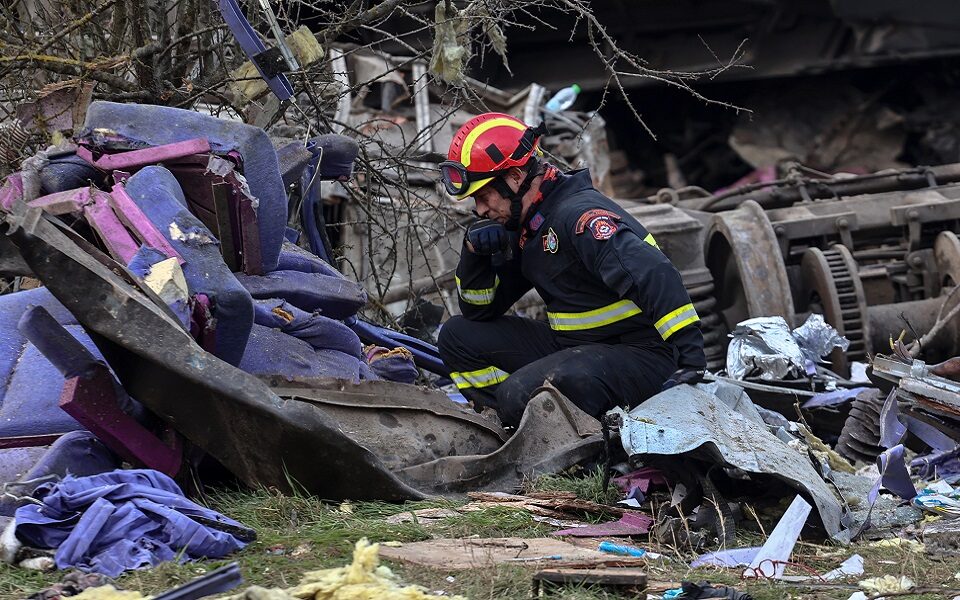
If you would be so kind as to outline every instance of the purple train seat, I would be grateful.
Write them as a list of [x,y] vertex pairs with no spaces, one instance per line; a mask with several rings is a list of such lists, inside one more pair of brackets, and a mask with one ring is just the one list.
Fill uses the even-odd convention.
[[[0,296],[0,447],[50,442],[61,434],[80,429],[81,425],[58,406],[65,378],[17,328],[18,321],[30,306],[42,306],[93,354],[99,359],[103,357],[76,320],[44,287]],[[35,437],[35,442],[25,439],[16,441],[11,438]]]
[[128,180],[126,188],[129,195],[184,260],[183,272],[191,294],[204,294],[209,298],[213,315],[217,323],[215,334],[215,356],[233,365],[240,364],[253,321],[253,303],[251,297],[226,265],[219,251],[217,241],[206,227],[188,210],[181,187],[169,170],[158,166],[144,167]]
[[239,281],[255,299],[281,298],[299,309],[309,312],[317,312],[334,319],[342,319],[353,316],[366,302],[366,293],[359,284],[334,276],[296,271],[276,271],[260,276],[236,275]]
[[357,382],[361,379],[377,379],[363,361],[361,344],[357,335],[342,322],[317,314],[308,313],[280,299],[255,300],[255,323],[240,368],[252,374],[271,377],[280,376],[290,380],[298,378],[333,377]]
[[276,152],[269,138],[262,129],[234,121],[220,119],[186,110],[151,105],[125,104],[98,101],[92,103],[88,109],[83,132],[77,137],[88,138],[96,135],[95,130],[106,130],[139,147],[164,145],[205,137],[214,153],[222,155],[236,154],[242,163],[242,172],[251,193],[257,200],[257,225],[259,229],[259,243],[263,272],[269,272],[276,268],[287,220],[287,197]]

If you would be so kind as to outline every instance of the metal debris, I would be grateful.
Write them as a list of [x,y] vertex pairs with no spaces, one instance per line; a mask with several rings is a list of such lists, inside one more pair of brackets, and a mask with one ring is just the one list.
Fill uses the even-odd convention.
[[780,479],[812,499],[825,529],[832,538],[845,542],[850,540],[845,509],[830,487],[816,471],[808,456],[798,452],[769,432],[766,427],[729,408],[715,396],[690,386],[679,386],[655,396],[628,413],[618,409],[621,418],[620,437],[624,449],[633,460],[642,461],[646,457],[687,455],[700,461],[734,467],[746,473]]

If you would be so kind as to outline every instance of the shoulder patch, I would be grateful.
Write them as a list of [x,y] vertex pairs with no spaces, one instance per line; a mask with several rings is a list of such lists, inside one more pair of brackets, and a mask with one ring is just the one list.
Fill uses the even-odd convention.
[[618,226],[615,224],[621,220],[621,216],[609,210],[601,209],[591,209],[581,215],[578,220],[575,227],[575,233],[580,236],[588,227],[596,238],[598,227],[604,231],[612,227],[612,229],[607,236],[608,237],[617,231]]
[[602,209],[592,209],[581,215],[577,222],[574,232],[578,235],[582,234],[585,230],[589,229],[594,238],[598,240],[605,240],[611,237],[618,231],[619,227],[618,223],[621,219],[620,215],[608,210]]

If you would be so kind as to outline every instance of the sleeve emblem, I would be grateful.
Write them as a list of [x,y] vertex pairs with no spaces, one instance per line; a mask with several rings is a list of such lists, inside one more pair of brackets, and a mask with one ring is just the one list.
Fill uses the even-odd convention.
[[578,236],[588,229],[596,240],[605,240],[610,238],[618,231],[619,227],[618,223],[622,218],[614,212],[603,209],[592,209],[581,215],[577,222],[575,232]]

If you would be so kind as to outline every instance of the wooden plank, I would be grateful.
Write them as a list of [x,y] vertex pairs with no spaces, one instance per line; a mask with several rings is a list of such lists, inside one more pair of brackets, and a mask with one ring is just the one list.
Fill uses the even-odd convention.
[[534,581],[542,581],[554,583],[575,584],[591,584],[615,586],[631,586],[645,589],[647,584],[647,575],[644,569],[626,567],[625,568],[575,569],[566,568],[562,569],[548,569],[540,571],[533,576]]

